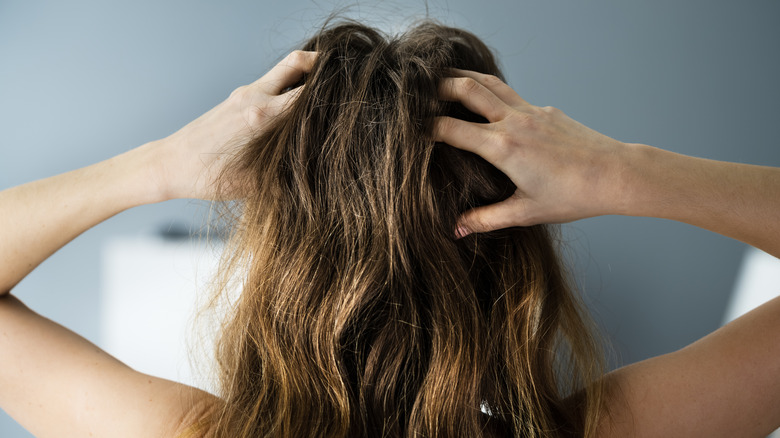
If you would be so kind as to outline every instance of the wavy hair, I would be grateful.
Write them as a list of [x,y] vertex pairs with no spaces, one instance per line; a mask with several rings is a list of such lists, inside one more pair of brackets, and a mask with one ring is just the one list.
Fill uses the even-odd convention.
[[456,220],[464,210],[504,199],[516,190],[510,179],[480,157],[432,140],[432,122],[436,116],[448,115],[479,122],[484,120],[457,104],[439,101],[437,86],[453,67],[501,76],[492,52],[474,34],[427,20],[394,37],[355,22],[345,21],[326,26],[301,48],[320,52],[313,70],[302,79],[303,91],[260,137],[245,145],[224,174],[224,182],[237,173],[252,175],[250,194],[240,202],[229,242],[230,256],[222,268],[223,279],[240,274],[243,287],[223,325],[217,347],[222,403],[210,417],[210,435],[222,437],[547,437],[592,435],[600,412],[602,355],[580,301],[569,286],[554,244],[555,229],[550,226],[516,227],[454,239]]

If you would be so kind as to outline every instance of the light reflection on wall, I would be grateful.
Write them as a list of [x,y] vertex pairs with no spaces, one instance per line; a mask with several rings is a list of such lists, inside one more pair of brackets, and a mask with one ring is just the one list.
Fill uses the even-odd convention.
[[[731,298],[724,317],[724,325],[766,302],[780,295],[780,259],[750,246],[744,256]],[[767,438],[780,438],[780,428],[774,432]]]
[[780,295],[780,259],[770,255],[753,247],[749,247],[744,256],[740,270],[737,277],[732,295],[724,316],[724,324],[736,318],[762,304]]

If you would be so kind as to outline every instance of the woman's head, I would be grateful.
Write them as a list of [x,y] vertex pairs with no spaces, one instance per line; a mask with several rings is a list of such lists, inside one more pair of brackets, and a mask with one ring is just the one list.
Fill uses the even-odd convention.
[[219,436],[474,436],[487,435],[542,436],[582,432],[593,411],[590,396],[563,401],[577,385],[588,382],[592,371],[599,371],[599,356],[582,319],[579,305],[568,288],[547,227],[513,228],[454,239],[455,221],[464,210],[504,199],[516,190],[511,181],[480,157],[433,141],[431,130],[435,116],[449,115],[478,122],[482,120],[460,106],[438,100],[438,84],[451,67],[501,75],[491,52],[476,36],[462,30],[426,22],[392,38],[355,22],[346,22],[324,28],[301,48],[320,52],[313,70],[302,79],[303,89],[291,106],[236,156],[228,171],[251,175],[250,194],[242,203],[231,241],[235,256],[225,265],[225,272],[246,271],[242,293],[224,326],[218,353],[225,406],[213,419]]

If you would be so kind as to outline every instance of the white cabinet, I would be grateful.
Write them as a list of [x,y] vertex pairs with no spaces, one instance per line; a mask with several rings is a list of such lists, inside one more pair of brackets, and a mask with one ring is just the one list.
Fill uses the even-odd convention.
[[[195,312],[209,294],[208,286],[217,266],[220,248],[193,238],[171,239],[151,235],[114,238],[107,242],[102,249],[101,347],[134,369],[149,374],[212,390],[209,373],[214,330],[196,329]],[[193,368],[190,359],[195,359],[199,367]]]

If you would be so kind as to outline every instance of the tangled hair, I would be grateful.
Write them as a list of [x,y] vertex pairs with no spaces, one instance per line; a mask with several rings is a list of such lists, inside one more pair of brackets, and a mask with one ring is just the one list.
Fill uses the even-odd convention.
[[472,33],[426,21],[398,36],[389,37],[369,27],[348,21],[327,26],[301,48],[320,53],[312,71],[301,80],[302,92],[260,137],[247,144],[232,162],[225,179],[238,172],[252,176],[251,191],[241,203],[230,243],[232,257],[222,268],[226,277],[239,272],[244,286],[223,326],[217,353],[223,402],[210,418],[211,435],[222,437],[547,437],[592,435],[598,417],[602,358],[581,305],[567,284],[549,226],[516,227],[454,239],[455,220],[467,209],[505,199],[516,190],[510,179],[480,157],[432,140],[433,117],[444,115],[485,122],[459,105],[438,100],[437,86],[452,66],[501,76],[491,51]]

